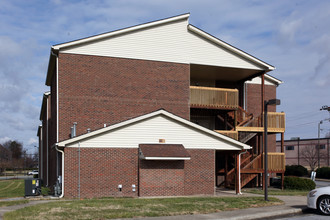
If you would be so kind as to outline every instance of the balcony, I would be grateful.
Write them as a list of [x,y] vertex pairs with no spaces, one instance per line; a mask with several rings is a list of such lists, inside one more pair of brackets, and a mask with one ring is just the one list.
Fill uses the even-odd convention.
[[[284,172],[285,170],[285,153],[270,152],[266,155],[268,155],[268,171],[273,173],[280,172]],[[241,173],[260,173],[264,172],[264,154],[261,154],[256,157],[247,165],[241,170]]]
[[224,135],[234,139],[237,140],[238,140],[238,131],[234,131],[222,130],[214,130],[217,132]]
[[237,109],[238,107],[238,90],[236,89],[230,89],[218,88],[208,87],[190,86],[190,106],[193,108],[219,109]]
[[[267,116],[268,130],[269,133],[281,133],[285,132],[285,113],[281,112],[282,113],[274,112],[268,112]],[[251,132],[264,132],[263,121],[263,114],[258,117],[254,118],[247,123],[243,126],[240,126],[236,127],[237,132],[238,131]]]

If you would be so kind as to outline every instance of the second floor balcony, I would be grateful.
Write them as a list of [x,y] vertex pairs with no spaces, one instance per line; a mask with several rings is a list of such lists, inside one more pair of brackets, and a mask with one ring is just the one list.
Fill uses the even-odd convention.
[[[285,113],[283,112],[268,112],[267,117],[267,128],[269,133],[284,133],[285,131]],[[264,114],[261,114],[261,115],[257,117],[252,119],[242,126],[237,126],[236,130],[238,131],[253,132],[264,132],[264,123],[263,125]]]
[[221,109],[237,109],[238,107],[238,90],[236,89],[212,88],[214,87],[212,87],[190,86],[190,106],[194,108],[198,108]]

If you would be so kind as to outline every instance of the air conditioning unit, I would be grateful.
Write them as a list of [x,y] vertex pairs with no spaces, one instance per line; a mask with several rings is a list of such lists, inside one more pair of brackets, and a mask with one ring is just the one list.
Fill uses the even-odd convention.
[[40,195],[41,191],[41,180],[39,179],[26,179],[25,182],[25,196],[35,196]]

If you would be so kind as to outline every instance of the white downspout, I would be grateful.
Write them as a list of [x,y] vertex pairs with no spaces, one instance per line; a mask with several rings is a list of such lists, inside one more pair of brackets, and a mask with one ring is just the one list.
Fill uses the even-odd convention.
[[58,144],[59,138],[59,102],[58,104],[59,100],[58,81],[58,57],[56,54],[56,109],[57,107],[56,112],[56,128],[57,126],[56,131],[57,129],[56,141]]
[[64,194],[64,151],[60,150],[59,150],[57,145],[55,145],[55,149],[62,154],[62,174],[61,172],[62,179],[62,183],[61,196],[60,194],[59,198],[63,198]]
[[43,133],[44,132],[43,129],[42,125],[40,129],[41,141],[41,145],[39,147],[40,156],[39,159],[39,170],[40,178],[43,179],[43,150],[44,144]]
[[48,121],[49,121],[48,117],[49,105],[48,95],[46,98],[47,102],[46,100],[47,105],[46,112],[46,121],[47,119],[46,124],[47,129],[46,136],[46,160],[47,158],[46,162],[47,176],[46,175],[47,184],[46,184],[48,187],[49,183],[49,126]]
[[237,194],[241,195],[242,194],[241,191],[241,173],[240,169],[241,161],[241,155],[247,153],[247,150],[244,150],[246,151],[241,151],[243,152],[239,153],[239,159],[238,157],[239,161],[238,172],[239,173],[238,177],[238,181],[239,187],[238,185],[239,189],[239,193]]

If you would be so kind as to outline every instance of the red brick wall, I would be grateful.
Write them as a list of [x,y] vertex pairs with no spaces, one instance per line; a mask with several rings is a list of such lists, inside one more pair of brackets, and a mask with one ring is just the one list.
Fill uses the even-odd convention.
[[[259,116],[261,113],[261,85],[259,84],[246,84],[246,110],[250,113],[254,114],[254,116]],[[276,98],[276,86],[270,85],[265,85],[265,100],[274,99]],[[272,105],[267,107],[269,112],[275,112],[276,110],[276,106],[274,105]]]
[[206,194],[213,195],[215,187],[215,150],[187,150],[191,156],[191,160],[179,161],[150,161],[140,160],[139,178],[140,184],[140,196],[169,196],[192,195]]
[[[56,82],[56,74],[54,74],[51,83],[51,94],[48,99],[49,108],[48,117],[49,115],[48,122],[48,172],[48,186],[54,186],[56,182],[57,178],[56,173],[57,175],[57,168],[56,170],[57,162],[57,152],[53,146],[56,142],[57,130],[57,110],[56,101],[57,97]],[[47,178],[47,176],[44,176],[44,179]],[[54,73],[56,73],[56,69],[55,68]]]
[[[81,148],[80,157],[80,197],[83,198],[104,197],[117,196],[126,196],[133,197],[137,196],[138,186],[135,192],[132,191],[132,186],[134,183],[137,187],[138,181],[138,149],[120,148]],[[78,197],[78,181],[79,177],[78,172],[78,148],[65,148],[65,159],[64,194],[65,198],[74,198]],[[123,187],[121,192],[117,189],[120,183]]]
[[[247,112],[251,113],[256,117],[260,115],[261,113],[261,85],[259,84],[246,84],[246,108]],[[276,98],[276,86],[270,85],[265,85],[265,100],[274,99]],[[268,151],[271,152],[276,152],[276,135],[274,134],[270,134],[272,135],[268,135]],[[268,111],[271,112],[276,112],[276,105],[272,105],[268,106]]]
[[152,161],[140,160],[139,171],[139,178],[140,192],[139,196],[177,196],[184,195],[184,176],[185,172],[184,168],[185,162],[183,161]]
[[[44,114],[42,120],[42,140],[43,138],[42,147],[42,171],[41,169],[43,180],[43,184],[46,185],[47,185],[47,119],[46,114]],[[40,148],[39,150],[41,151]]]
[[[213,195],[215,184],[215,150],[188,150],[191,156],[191,160],[183,161],[149,161],[141,160],[138,166],[138,149],[106,148],[81,148],[80,157],[80,197],[83,198],[118,196],[130,196],[134,197],[138,196],[138,189],[140,197],[149,196],[174,196],[187,195],[208,194]],[[78,166],[78,148],[65,148],[65,159],[64,194],[65,198],[78,198],[78,183],[79,179]],[[136,184],[136,192],[132,191],[132,184]],[[119,184],[123,186],[121,193],[118,189]]]
[[213,195],[215,192],[215,150],[195,150],[189,149],[188,151],[191,157],[190,160],[185,161],[185,195],[189,195],[208,194]]
[[181,64],[141,60],[82,55],[59,53],[59,141],[70,138],[70,128],[73,122],[77,122],[77,135],[85,133],[88,127],[92,130],[101,128],[105,122],[109,125],[148,113],[162,108],[189,120],[189,88],[190,68],[188,64]]
[[[50,181],[48,181],[51,174],[55,172],[56,174],[56,170],[52,169],[54,165],[51,151],[52,151],[51,147],[53,143],[51,142],[51,138],[54,136],[52,132],[52,125],[51,123],[53,119],[52,118],[52,112],[53,106],[51,105],[51,101],[52,97],[50,94],[47,99],[46,104],[45,112],[43,113],[42,124],[43,129],[42,130],[43,145],[42,154],[42,159],[43,157],[42,164],[42,171],[41,169],[43,180],[43,184],[46,185],[52,185]],[[47,177],[47,172],[48,174],[48,180]],[[48,168],[50,170],[47,170],[47,166]],[[48,152],[47,150],[48,147]]]

